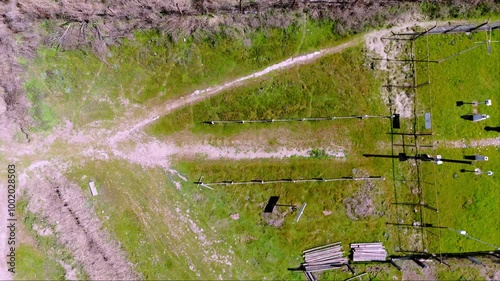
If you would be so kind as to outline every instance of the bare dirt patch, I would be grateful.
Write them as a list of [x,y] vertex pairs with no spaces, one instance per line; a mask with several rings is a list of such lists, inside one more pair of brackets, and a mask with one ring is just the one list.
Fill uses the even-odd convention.
[[488,281],[500,280],[500,267],[497,262],[497,264],[493,265],[491,265],[488,267],[482,267],[480,270],[482,276]]
[[496,137],[498,138],[490,138],[478,140],[472,140],[468,141],[466,140],[448,141],[444,142],[440,141],[436,141],[435,144],[440,146],[449,147],[460,148],[477,147],[498,146],[500,146],[500,137]]
[[[437,277],[435,271],[434,272],[434,267],[430,266],[426,268],[420,268],[415,262],[411,261],[398,261],[398,264],[401,266],[403,274],[402,280],[437,280]],[[426,261],[427,264],[432,263],[430,264],[434,263],[433,261],[429,262],[430,261]]]
[[[191,140],[187,142],[172,141],[170,140],[161,141],[140,133],[134,133],[114,147],[107,147],[105,146],[101,148],[89,147],[83,150],[81,154],[92,159],[107,160],[111,157],[122,159],[148,167],[160,166],[167,170],[170,170],[170,162],[173,157],[217,159],[223,158],[230,159],[244,159],[277,158],[281,159],[294,156],[309,157],[314,147],[297,149],[288,144],[267,148],[256,141],[239,141],[226,145],[208,144],[202,140]],[[337,147],[333,148],[325,147],[325,156],[341,160],[345,158],[345,154],[344,150]]]
[[43,216],[48,224],[55,226],[56,237],[62,245],[71,250],[77,262],[82,265],[85,271],[91,279],[100,280],[135,280],[139,277],[134,273],[132,265],[125,260],[125,255],[116,243],[112,241],[108,234],[101,230],[101,224],[95,215],[92,207],[90,207],[82,193],[80,187],[69,182],[56,170],[48,168],[42,170],[37,168],[38,175],[52,175],[49,179],[42,176],[32,176],[28,181],[23,183],[27,190],[30,199],[28,207],[29,211]]
[[[378,215],[374,199],[379,196],[379,189],[376,188],[375,182],[371,181],[364,181],[361,187],[351,196],[344,199],[344,202],[346,206],[346,214],[349,218],[353,220],[357,220],[362,218],[366,218],[374,215]],[[368,176],[368,174],[360,170],[354,169],[353,174],[357,177]]]
[[288,208],[281,212],[278,209],[278,207],[275,207],[272,213],[263,213],[263,216],[265,223],[271,226],[279,228],[283,225],[286,216],[291,213],[291,209]]
[[64,268],[65,272],[65,279],[68,280],[78,280],[77,275],[77,271],[75,268],[68,264],[61,261],[60,262],[61,266]]
[[[373,32],[365,36],[365,42],[370,56],[377,59],[405,59],[405,54],[407,50],[408,41],[399,41],[384,39],[390,37],[392,32],[396,33],[401,32],[409,31],[416,26],[427,27],[433,24],[429,22],[417,22],[419,16],[410,16],[402,17],[402,24],[389,29]],[[413,104],[414,97],[409,90],[393,87],[381,87],[381,94],[382,98],[388,106],[392,106],[401,117],[408,118],[412,116]],[[412,75],[410,65],[399,63],[389,62],[385,60],[380,60],[373,64],[375,68],[381,71],[385,85],[407,85]]]

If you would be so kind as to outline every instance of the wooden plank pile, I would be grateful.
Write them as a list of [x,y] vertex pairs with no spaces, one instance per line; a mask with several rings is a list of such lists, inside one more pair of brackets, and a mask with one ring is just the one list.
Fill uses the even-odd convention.
[[318,272],[323,271],[339,268],[348,263],[348,259],[344,255],[341,249],[342,247],[340,242],[322,246],[310,249],[303,251],[303,256],[305,261],[302,265],[302,267],[306,273]]
[[374,261],[386,261],[387,257],[387,253],[384,247],[381,242],[377,242],[373,243],[358,243],[350,245],[353,255],[353,262]]
[[304,271],[304,273],[306,277],[307,280],[310,281],[317,281],[317,278],[316,277],[312,272]]

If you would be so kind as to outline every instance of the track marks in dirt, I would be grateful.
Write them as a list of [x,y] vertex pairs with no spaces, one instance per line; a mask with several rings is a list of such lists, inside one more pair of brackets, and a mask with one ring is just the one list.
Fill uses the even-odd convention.
[[32,175],[27,187],[28,195],[30,196],[29,211],[43,215],[48,223],[55,226],[56,234],[58,241],[72,252],[77,262],[82,265],[89,277],[96,280],[135,280],[139,277],[133,272],[133,266],[125,260],[125,255],[120,249],[101,228],[101,224],[83,195],[80,187],[67,181],[56,169],[47,168],[34,171],[40,175],[57,175],[51,179],[45,179],[40,176]]

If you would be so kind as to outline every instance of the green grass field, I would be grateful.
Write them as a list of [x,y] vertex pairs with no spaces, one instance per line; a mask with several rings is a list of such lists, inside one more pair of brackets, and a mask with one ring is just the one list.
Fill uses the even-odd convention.
[[[494,234],[500,232],[498,221],[500,214],[500,197],[498,176],[476,175],[472,172],[460,172],[461,168],[470,171],[479,168],[485,172],[490,170],[495,172],[500,170],[500,162],[496,160],[500,157],[500,149],[496,147],[487,147],[482,149],[472,148],[459,149],[439,148],[438,152],[450,159],[463,159],[463,155],[473,155],[479,152],[490,157],[490,162],[477,162],[472,165],[449,163],[433,167],[431,162],[421,166],[425,182],[423,186],[425,202],[432,206],[438,206],[439,213],[427,210],[424,216],[429,223],[437,224],[457,230],[466,230],[469,235],[487,243],[500,246],[500,237]],[[462,236],[451,230],[443,229],[440,237],[428,234],[429,247],[437,252],[440,247],[443,252],[454,252],[488,250],[492,250],[492,247]],[[436,229],[431,232],[437,233]]]
[[[365,135],[373,135],[387,142],[391,139],[384,134],[390,129],[388,120],[360,120],[353,120],[291,125],[292,130],[297,134],[332,130],[329,134],[349,138],[352,143],[346,151],[346,160],[327,157],[294,157],[283,160],[210,161],[201,159],[181,160],[175,167],[189,179],[179,192],[162,170],[156,169],[144,170],[136,166],[119,163],[96,162],[74,170],[70,177],[84,185],[90,175],[101,185],[102,197],[91,199],[99,214],[103,210],[108,219],[105,225],[124,246],[130,258],[147,278],[168,278],[174,275],[190,279],[197,278],[196,273],[189,270],[189,263],[193,263],[205,278],[221,274],[223,278],[244,279],[301,279],[303,274],[291,272],[287,268],[299,266],[301,261],[300,252],[306,248],[337,241],[343,241],[346,249],[349,242],[383,241],[390,245],[394,241],[387,238],[395,234],[384,226],[393,186],[385,181],[374,182],[374,186],[368,191],[373,197],[375,212],[366,218],[353,220],[347,216],[345,198],[363,188],[363,182],[345,182],[330,184],[315,184],[221,187],[214,191],[198,188],[193,183],[202,174],[206,181],[287,178],[337,177],[352,176],[354,168],[371,175],[390,177],[390,160],[361,157],[361,153],[373,152],[378,143],[364,141]],[[366,66],[359,47],[340,54],[330,56],[315,63],[291,69],[281,77],[276,76],[261,80],[247,87],[237,88],[193,107],[200,106],[196,120],[213,117],[220,109],[227,116],[243,108],[245,104],[253,105],[242,114],[258,113],[255,117],[268,118],[271,111],[283,118],[285,114],[315,116],[319,115],[380,114],[386,114],[378,93],[378,83]],[[233,252],[235,257],[230,272],[227,266],[213,263],[208,270],[196,254],[205,250],[190,230],[177,218],[176,208],[188,213],[212,240],[225,240],[225,244],[210,246],[222,253]],[[279,195],[282,201],[297,204],[308,202],[307,210],[299,223],[293,223],[295,214],[288,215],[280,228],[267,225],[262,214],[263,207],[271,195]],[[242,128],[195,125],[192,132],[201,135],[215,134],[220,137],[267,129],[262,126]],[[324,278],[345,278],[349,273],[325,273]],[[391,270],[386,275],[379,273],[377,279],[386,279],[400,274]],[[181,130],[191,127],[192,117],[183,120]],[[288,108],[287,100],[296,100],[300,104],[293,108]],[[230,213],[238,213],[241,217],[237,221],[230,219]],[[150,247],[141,246],[141,241],[149,241]],[[177,127],[161,134],[178,131]],[[211,107],[225,101],[225,106]],[[155,259],[164,266],[157,268]],[[195,112],[191,107],[184,111]],[[322,211],[333,212],[326,216]],[[170,215],[158,215],[159,211]],[[256,94],[259,88],[266,89]],[[140,172],[130,173],[131,169]]]
[[[492,53],[488,54],[486,45],[475,44],[486,39],[485,32],[468,34],[453,34],[424,37],[416,41],[416,59],[426,59],[428,46],[430,61],[446,58],[475,46],[478,47],[438,64],[418,63],[417,68],[417,84],[427,81],[430,77],[431,84],[418,89],[417,93],[418,107],[423,111],[429,111],[432,106],[433,138],[441,143],[447,140],[464,140],[468,143],[474,139],[498,137],[498,132],[483,130],[487,126],[498,126],[500,118],[497,101],[500,84],[500,53],[496,45],[492,43]],[[500,245],[500,236],[491,234],[500,232],[497,221],[500,214],[500,207],[497,176],[475,175],[469,172],[461,173],[460,169],[473,170],[478,167],[485,172],[489,170],[496,172],[500,169],[499,149],[495,147],[474,148],[469,146],[465,148],[454,148],[442,144],[435,152],[444,158],[462,160],[464,156],[482,154],[489,156],[490,162],[476,162],[472,165],[446,163],[441,166],[422,165],[422,173],[425,180],[424,191],[425,201],[432,205],[439,205],[439,215],[431,211],[424,214],[428,221],[436,225],[439,219],[440,225],[459,230],[466,230],[469,235],[493,245]],[[442,230],[441,237],[429,234],[429,247],[447,252],[486,250],[492,249],[491,247],[460,235],[452,230]],[[491,115],[489,119],[477,123],[461,119],[462,115],[473,114],[474,108],[469,104],[456,106],[457,101],[471,102],[476,101],[483,102],[487,99],[493,99],[493,105],[488,107],[483,104],[476,107],[478,113]],[[492,40],[498,40],[498,32],[493,32]],[[423,117],[419,121],[423,129]],[[426,153],[433,154],[429,149]]]
[[[345,243],[364,241],[384,241],[390,253],[397,254],[397,250],[419,249],[421,240],[409,237],[421,232],[414,230],[401,230],[402,244],[398,245],[397,228],[385,226],[385,222],[395,222],[400,214],[408,224],[421,218],[410,208],[397,207],[399,211],[390,205],[395,199],[401,202],[413,202],[418,200],[412,192],[413,185],[398,181],[392,186],[391,159],[363,158],[362,153],[390,154],[390,149],[377,143],[389,143],[388,122],[383,120],[351,120],[344,123],[284,124],[276,126],[296,132],[298,139],[304,131],[334,131],[339,141],[348,140],[352,144],[345,160],[304,158],[292,158],[284,160],[212,161],[200,159],[179,161],[176,168],[193,181],[204,175],[204,181],[266,179],[300,177],[330,177],[351,175],[354,168],[360,168],[369,173],[385,176],[389,181],[377,184],[377,193],[374,198],[377,209],[385,213],[354,221],[346,215],[345,199],[360,189],[360,184],[342,183],[327,187],[320,184],[288,186],[284,185],[220,187],[213,191],[195,187],[194,183],[185,183],[179,194],[190,208],[190,213],[204,229],[212,229],[214,237],[224,237],[240,261],[237,271],[232,272],[232,278],[250,278],[293,279],[302,277],[285,269],[300,265],[300,250],[337,240]],[[202,136],[214,135],[220,138],[268,130],[269,125],[244,125],[206,126],[201,121],[216,119],[282,118],[288,117],[360,114],[370,111],[374,114],[387,114],[378,96],[378,84],[358,54],[362,52],[360,48],[354,48],[341,54],[329,56],[314,64],[298,67],[279,75],[257,81],[248,87],[236,88],[199,104],[178,111],[161,119],[149,129],[151,133],[161,136],[187,131]],[[436,168],[430,163],[421,163],[423,199],[430,206],[439,201],[439,225],[459,229],[466,229],[471,236],[493,244],[500,244],[487,233],[498,232],[494,215],[483,217],[483,213],[498,214],[498,202],[490,198],[498,198],[494,177],[475,177],[467,173],[460,173],[461,165],[447,163]],[[262,208],[270,195],[279,195],[283,201],[292,203],[313,202],[299,223],[293,224],[293,216],[288,215],[280,229],[267,225],[262,215]],[[491,248],[449,230],[442,230],[438,240],[434,235],[437,231],[425,230],[423,246],[431,252],[446,252],[486,250]],[[409,163],[396,162],[396,179],[415,177],[416,169]],[[473,149],[439,149],[439,153],[451,159],[461,159],[465,153],[474,153]],[[424,222],[438,224],[436,214],[424,209]],[[333,279],[348,277],[344,273],[328,272],[322,278]],[[132,202],[114,198],[105,205],[112,206],[117,201],[120,206],[129,206]],[[435,127],[449,120],[442,115],[434,115]],[[114,231],[118,233],[127,231],[126,222],[119,222]],[[377,279],[391,278],[399,274],[390,270],[386,275],[371,276]],[[495,162],[483,163],[482,168],[496,169]],[[132,217],[150,213],[150,209],[146,208],[136,212]],[[494,159],[499,150],[483,148]],[[229,218],[230,213],[237,213],[241,216],[237,222]],[[478,276],[465,270],[461,276]],[[453,134],[440,136],[444,139],[454,139]],[[334,213],[328,217],[322,213],[329,209]],[[178,259],[176,269],[187,261]],[[286,100],[298,101],[293,107]],[[446,271],[437,275],[446,279]],[[452,177],[455,172],[459,173],[459,179]],[[144,268],[151,266],[145,261]],[[483,187],[476,190],[470,186]],[[354,73],[349,77],[343,73]],[[434,186],[434,172],[437,180]]]
[[[474,42],[480,42],[486,40],[485,32],[468,34],[429,35],[428,38],[422,37],[416,41],[416,59],[427,59],[427,41],[428,41],[430,60],[437,60],[449,57],[474,46],[478,47],[441,63],[435,64],[417,63],[417,84],[425,82],[430,78],[431,84],[417,89],[419,106],[422,111],[432,109],[434,125],[433,130],[436,134],[435,139],[475,139],[485,137],[494,137],[499,135],[495,132],[488,132],[484,130],[484,126],[498,126],[500,119],[500,110],[498,110],[498,89],[500,89],[500,46],[492,42],[492,51],[489,55],[485,44],[479,46]],[[493,99],[493,106],[488,107],[483,104],[477,107],[478,113],[490,115],[490,119],[478,123],[464,120],[460,116],[474,113],[472,105],[466,104],[459,107],[455,105],[457,101],[471,102],[476,101],[483,102],[487,99]],[[494,30],[492,40],[499,40],[500,34]],[[422,117],[420,124],[424,125]]]
[[[379,83],[376,79],[374,73],[367,67],[362,48],[358,47],[350,49],[342,53],[328,56],[313,64],[295,67],[285,72],[261,79],[248,86],[234,88],[215,97],[191,106],[176,111],[161,118],[147,129],[152,134],[158,136],[164,136],[187,129],[198,134],[208,134],[220,136],[227,136],[263,128],[292,128],[297,131],[314,129],[327,128],[333,131],[346,129],[346,124],[360,123],[359,121],[345,120],[326,122],[309,123],[304,125],[290,124],[277,124],[225,125],[209,126],[202,122],[212,120],[241,120],[308,117],[347,116],[368,114],[373,115],[389,115],[388,111],[383,105],[379,96]],[[381,120],[368,120],[372,122],[380,124]],[[365,131],[367,135],[376,133],[372,131]]]
[[34,247],[26,245],[22,245],[17,248],[18,262],[17,267],[16,280],[65,280],[64,274],[65,272],[62,266],[56,261],[52,259],[44,252]]
[[[498,126],[500,111],[495,109],[499,82],[498,50],[488,56],[483,46],[443,63],[417,66],[417,82],[427,81],[429,70],[432,84],[417,90],[418,110],[425,111],[432,105],[434,139],[439,141],[436,152],[449,159],[462,159],[464,155],[483,153],[490,157],[490,161],[473,165],[420,163],[421,186],[413,182],[418,169],[410,162],[392,163],[391,159],[362,157],[362,153],[391,154],[390,121],[377,119],[284,124],[206,125],[202,121],[228,119],[258,119],[360,115],[388,115],[389,111],[380,96],[380,82],[365,57],[363,48],[358,46],[323,58],[312,64],[302,65],[224,92],[217,96],[164,116],[146,130],[161,140],[185,134],[204,140],[222,141],[240,136],[257,139],[270,146],[281,141],[278,135],[267,134],[274,130],[287,131],[294,142],[311,144],[317,155],[281,159],[223,160],[210,161],[203,158],[174,159],[174,168],[188,178],[186,182],[160,168],[147,168],[117,160],[107,162],[72,158],[75,164],[66,175],[85,190],[89,179],[97,183],[100,196],[87,198],[89,206],[94,206],[105,230],[120,242],[128,257],[145,279],[269,279],[304,280],[303,274],[286,270],[301,265],[301,250],[341,240],[346,251],[349,243],[382,241],[390,254],[399,254],[398,250],[420,249],[419,230],[407,229],[401,231],[384,223],[403,219],[407,224],[420,219],[421,214],[408,207],[390,205],[395,202],[416,202],[420,200],[439,209],[439,213],[423,210],[423,222],[467,231],[471,236],[496,245],[500,244],[498,220],[500,214],[498,181],[500,149],[494,147],[474,148],[451,148],[445,141],[499,136],[496,132],[483,131],[485,125]],[[122,45],[110,50],[107,67],[99,59],[81,51],[58,52],[46,49],[41,51],[37,62],[30,69],[32,78],[26,85],[29,97],[39,105],[33,113],[41,130],[48,130],[63,116],[80,125],[99,120],[109,120],[123,113],[125,106],[120,104],[119,97],[127,98],[132,103],[147,106],[260,69],[282,58],[330,44],[338,37],[331,33],[332,24],[310,23],[285,30],[269,30],[249,36],[252,46],[224,37],[188,38],[176,46],[156,33],[138,33],[135,41],[124,41]],[[355,169],[366,174],[384,176],[386,181],[375,181],[372,186],[362,182],[220,186],[212,191],[192,183],[203,175],[205,181],[331,177],[352,176]],[[423,247],[434,253],[485,250],[491,248],[448,230],[424,230]],[[280,195],[280,203],[309,203],[300,221],[294,224],[295,214],[288,214],[280,227],[270,226],[261,212],[269,196]],[[483,34],[473,35],[448,35],[429,37],[432,60],[445,57],[474,44]],[[478,108],[492,117],[483,123],[470,123],[459,118],[471,110],[470,106],[455,107],[455,100],[483,100],[491,97],[495,106]],[[344,199],[367,194],[373,201],[374,212],[369,216],[353,220]],[[358,272],[370,271],[370,279],[384,280],[401,278],[401,273],[386,265],[354,265]],[[462,268],[452,272],[438,267],[437,276],[441,279],[477,279],[477,269]],[[326,157],[319,152],[332,141],[343,147],[346,158]],[[332,271],[320,276],[327,280],[342,280],[351,276],[348,272]],[[460,168],[496,171],[492,177],[461,173]],[[416,42],[417,58],[422,59],[426,55],[427,37]],[[41,258],[36,252],[26,260],[26,267],[42,268]],[[422,190],[421,198],[413,194],[415,187]],[[239,213],[239,220],[230,219],[233,213]],[[423,153],[435,153],[424,149]]]
[[21,61],[27,69],[29,78],[25,84],[25,89],[33,107],[31,114],[35,121],[34,130],[47,130],[54,126],[61,118],[67,118],[78,125],[82,125],[97,121],[109,121],[123,113],[127,103],[146,106],[164,102],[169,99],[237,77],[265,67],[282,59],[334,44],[343,38],[335,33],[335,24],[331,22],[304,21],[284,29],[266,29],[251,33],[240,34],[236,31],[228,30],[213,34],[197,34],[176,42],[156,31],[147,31],[137,32],[133,40],[125,39],[115,46],[111,47],[102,61],[87,49],[62,51],[54,48],[41,48],[36,59],[30,64]]

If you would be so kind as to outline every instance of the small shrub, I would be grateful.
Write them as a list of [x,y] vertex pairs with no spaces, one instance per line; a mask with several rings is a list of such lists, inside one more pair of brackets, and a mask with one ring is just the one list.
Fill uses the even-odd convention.
[[421,12],[428,16],[432,19],[439,18],[440,6],[438,3],[427,1],[425,1],[420,4]]

